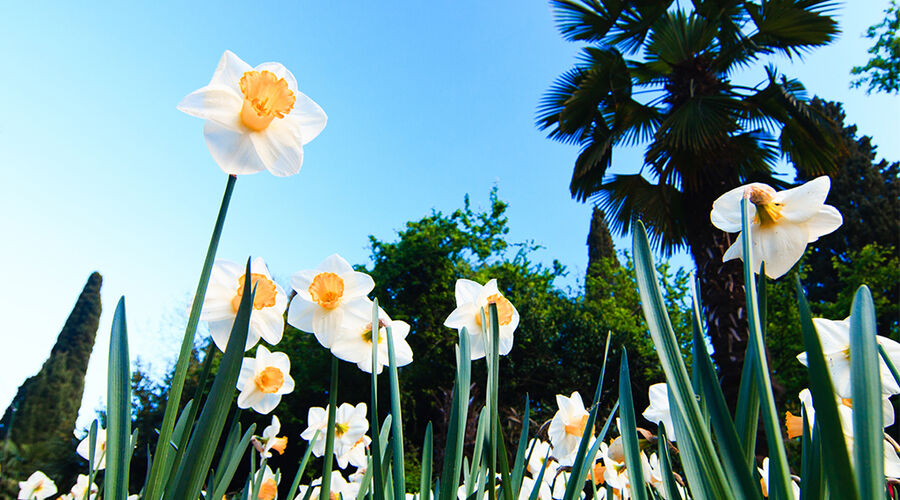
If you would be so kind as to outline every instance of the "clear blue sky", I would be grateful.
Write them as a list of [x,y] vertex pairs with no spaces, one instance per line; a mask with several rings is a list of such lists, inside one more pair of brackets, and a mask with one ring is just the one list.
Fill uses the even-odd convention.
[[[484,207],[493,184],[509,204],[510,240],[532,240],[546,247],[537,256],[548,263],[557,257],[572,274],[563,285],[575,285],[585,269],[589,207],[569,199],[568,182],[577,148],[548,141],[534,126],[535,109],[544,90],[573,63],[579,45],[564,42],[556,32],[549,4],[543,1],[351,2],[303,1],[256,4],[208,2],[167,7],[163,4],[27,2],[6,5],[0,27],[0,52],[4,69],[0,84],[0,146],[3,180],[0,184],[0,260],[6,263],[7,286],[1,288],[0,409],[7,405],[21,381],[39,370],[90,271],[103,273],[103,318],[89,372],[80,423],[85,424],[104,397],[109,324],[117,298],[126,295],[132,353],[162,370],[176,353],[189,296],[194,288],[226,178],[205,149],[201,122],[174,109],[181,97],[207,83],[223,50],[230,49],[252,65],[267,61],[280,61],[295,74],[303,91],[325,108],[330,120],[321,136],[308,145],[301,174],[283,180],[264,173],[239,178],[218,256],[241,262],[249,255],[262,256],[282,283],[296,270],[312,267],[335,251],[354,263],[367,263],[367,235],[390,240],[406,221],[421,218],[433,209],[452,212],[469,192],[475,205]],[[848,90],[849,68],[866,60],[864,29],[879,20],[887,1],[866,1],[838,9],[843,34],[838,42],[795,63],[775,60],[781,71],[801,79],[812,93],[844,102],[850,122],[874,137],[881,157],[900,159],[897,131],[899,98]],[[614,156],[615,171],[632,171],[640,165],[640,150],[620,150]],[[748,79],[762,80],[761,66]]]

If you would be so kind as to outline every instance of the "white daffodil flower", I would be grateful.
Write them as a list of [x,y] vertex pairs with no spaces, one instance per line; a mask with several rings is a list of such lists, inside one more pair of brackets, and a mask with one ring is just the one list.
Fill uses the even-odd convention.
[[[774,279],[786,274],[802,256],[808,243],[816,241],[819,237],[831,233],[842,224],[842,216],[838,210],[824,203],[830,188],[830,178],[823,175],[798,187],[777,192],[766,184],[754,183],[738,187],[722,195],[714,202],[710,217],[713,226],[730,233],[742,231],[741,199],[747,198],[755,207],[751,207],[751,269],[758,274],[761,263],[765,262],[766,275]],[[723,261],[742,258],[741,234],[723,255]]]
[[[763,495],[768,498],[769,466],[769,458],[767,457],[763,459],[762,468],[758,468],[758,471],[761,477],[761,486]],[[798,484],[792,481],[791,480],[791,485],[793,497],[795,500],[800,498],[800,488]]]
[[281,63],[267,62],[253,68],[229,50],[224,52],[209,84],[189,94],[178,104],[178,109],[190,115],[205,119],[204,134],[209,151],[222,170],[231,175],[251,174],[266,169],[276,176],[289,176],[299,172],[303,159],[303,146],[317,136],[325,126],[328,117],[318,105],[298,90],[297,80]]
[[283,454],[289,438],[277,435],[281,432],[280,420],[273,414],[271,424],[264,429],[261,438],[263,447],[260,453],[262,458],[270,458],[273,450],[280,455]]
[[648,392],[650,404],[642,414],[645,419],[658,425],[663,423],[666,431],[666,437],[672,442],[676,442],[677,438],[675,428],[672,419],[669,405],[668,392],[668,388],[666,383],[658,383],[650,386]]
[[[278,489],[277,477],[268,465],[266,465],[260,482],[257,499],[262,500],[273,500],[277,499]],[[256,479],[256,475],[251,478],[251,491],[256,487],[252,482]]]
[[[802,436],[803,428],[802,416],[798,415],[794,415],[788,411],[785,418],[786,433],[789,439]],[[811,392],[807,389],[802,389],[798,395],[802,405],[806,413],[809,427],[812,428],[815,421],[815,410],[813,406]],[[883,425],[885,428],[893,425],[895,418],[894,409],[888,395],[883,394],[882,403]],[[845,406],[851,409],[853,408],[852,399],[848,398],[841,398],[836,396],[836,404]]]
[[90,483],[88,475],[79,474],[75,485],[71,488],[70,493],[72,500],[93,500],[99,492],[99,488],[96,484]]
[[[346,307],[342,324],[332,342],[331,349],[333,355],[340,359],[357,364],[361,370],[368,373],[372,373],[372,344],[374,338],[372,324],[372,302],[366,299],[354,301]],[[410,325],[404,321],[392,320],[383,309],[379,308],[379,324],[377,330],[377,340],[378,348],[376,373],[381,373],[384,366],[389,365],[389,357],[387,341],[387,327],[390,327],[394,346],[395,361],[397,366],[405,366],[412,362],[413,358],[412,350],[406,340],[410,330]]]
[[[562,465],[570,465],[584,433],[589,417],[589,413],[585,408],[580,394],[576,391],[569,397],[557,394],[556,399],[559,409],[552,419],[548,430],[548,434],[552,448],[553,457]],[[592,440],[592,431],[590,435]]]
[[[340,457],[348,453],[366,433],[369,427],[366,403],[362,402],[354,406],[346,402],[337,407],[335,414],[334,447],[334,456]],[[315,441],[311,443],[313,454],[320,458],[325,452],[326,431],[329,407],[313,407],[308,410],[307,427],[300,436],[309,442],[318,430],[319,432]]]
[[[105,469],[105,464],[107,440],[106,430],[98,426],[95,441],[94,459],[93,470],[101,470]],[[77,454],[89,461],[90,444],[89,440],[90,434],[88,433],[80,442],[76,449]]]
[[527,468],[528,472],[536,479],[543,468],[545,469],[542,481],[548,484],[552,484],[556,469],[559,465],[551,458],[549,458],[548,453],[551,449],[551,445],[543,440],[533,438],[526,448],[532,450],[528,461]]
[[518,497],[518,500],[528,500],[531,496],[532,492],[536,486],[538,490],[537,500],[553,500],[552,491],[549,484],[543,480],[539,485],[534,484],[536,480],[529,477],[523,476],[521,486]]
[[[853,425],[852,408],[843,404],[838,406],[838,412],[846,444],[848,455],[852,458],[853,456],[855,443]],[[900,478],[900,456],[890,441],[886,440],[883,443],[883,465],[885,477]]]
[[325,259],[316,269],[297,272],[291,277],[291,286],[297,293],[288,310],[288,323],[300,330],[313,333],[321,345],[330,349],[343,321],[345,309],[356,301],[368,302],[367,295],[374,287],[374,282],[370,276],[364,273],[354,271],[348,262],[337,254],[333,254]]
[[359,468],[365,468],[367,464],[366,450],[371,443],[371,438],[364,434],[357,442],[342,454],[336,457],[336,459],[341,469],[346,469],[350,465]]
[[[605,467],[604,472],[604,477],[605,483],[622,494],[626,498],[630,497],[630,481],[623,453],[619,458],[615,457],[619,453],[612,450],[619,450],[622,446],[606,446],[606,443],[601,443],[600,448],[600,456]],[[642,471],[645,478],[650,478],[652,475],[650,464],[645,454],[641,450],[640,455],[640,459]]]
[[295,384],[290,375],[290,360],[287,354],[279,352],[272,353],[261,344],[257,349],[255,358],[244,358],[241,367],[236,386],[240,393],[237,400],[238,407],[243,409],[251,408],[261,414],[269,414],[280,402],[282,395],[292,392]]
[[18,484],[20,490],[17,499],[30,499],[43,500],[57,493],[57,487],[53,481],[41,471],[36,471],[25,481],[20,481]]
[[511,302],[500,293],[496,279],[492,279],[484,285],[465,279],[458,279],[455,286],[456,308],[445,321],[444,326],[460,330],[464,327],[468,330],[470,341],[470,351],[472,360],[480,359],[486,355],[485,336],[491,334],[490,325],[482,325],[481,312],[483,308],[487,322],[490,322],[489,304],[496,304],[498,313],[499,331],[499,344],[498,351],[501,356],[510,353],[513,343],[513,334],[519,323],[519,314]]
[[[348,499],[355,499],[360,489],[360,483],[352,482],[348,482],[343,476],[340,471],[332,471],[330,486],[330,497],[333,499],[339,498]],[[310,500],[318,500],[321,487],[322,478],[320,477],[313,480],[309,486],[301,485],[298,489],[298,493],[294,500],[303,500],[309,487],[313,489],[310,495]]]
[[[245,281],[245,266],[225,260],[216,260],[211,273],[209,284],[203,304],[200,319],[209,322],[209,328],[213,341],[221,351],[225,350],[244,291]],[[284,327],[284,314],[288,301],[287,296],[281,286],[273,281],[263,259],[257,258],[251,262],[251,290],[255,289],[245,350],[249,350],[262,338],[271,345],[277,344],[282,338]]]
[[[813,321],[822,346],[823,353],[833,382],[836,394],[842,398],[851,398],[850,336],[850,321],[848,317],[842,321],[837,321],[814,317]],[[900,393],[900,387],[894,379],[885,361],[879,357],[880,369],[883,395],[891,395]],[[876,335],[876,340],[885,350],[888,356],[896,366],[900,366],[900,344],[888,338]],[[802,364],[807,365],[807,353],[803,352],[796,357]]]

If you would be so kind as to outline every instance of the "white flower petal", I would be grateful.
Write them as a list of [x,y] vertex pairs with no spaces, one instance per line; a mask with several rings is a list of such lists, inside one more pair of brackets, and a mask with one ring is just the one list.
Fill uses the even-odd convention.
[[467,303],[476,303],[478,300],[483,286],[476,282],[466,279],[457,279],[455,286],[455,295],[457,306]]
[[293,127],[298,127],[300,131],[300,136],[304,145],[308,143],[319,135],[324,128],[327,122],[327,115],[320,106],[307,96],[299,91],[295,93],[296,101],[293,110],[284,119],[292,124]]
[[221,57],[210,83],[210,85],[218,84],[229,86],[239,90],[239,82],[244,73],[253,69],[250,65],[245,62],[230,50],[226,50]]
[[837,229],[842,225],[843,219],[839,211],[836,208],[826,205],[820,208],[819,212],[814,215],[806,222],[806,226],[809,232],[809,242],[815,241],[821,236],[829,234]]
[[760,242],[760,259],[765,262],[765,268],[766,275],[773,279],[779,278],[788,272],[802,256],[806,248],[808,240],[808,232],[805,227],[788,223],[782,223],[768,227],[760,227],[756,230],[756,234],[753,238],[754,242]]
[[288,309],[288,315],[287,322],[294,327],[300,330],[308,333],[312,333],[314,329],[313,323],[315,315],[322,308],[317,304],[301,299],[299,295],[292,300]]
[[219,85],[203,87],[189,94],[178,104],[177,109],[189,115],[208,120],[212,120],[229,127],[234,123],[236,118],[239,117],[243,101],[242,96],[236,94],[233,88]]
[[276,119],[262,132],[248,133],[258,156],[269,172],[276,176],[283,177],[293,175],[299,172],[303,161],[303,149],[299,130],[295,129],[288,124],[283,123],[283,120]]
[[223,171],[231,175],[242,175],[255,173],[265,169],[265,165],[257,153],[249,134],[239,129],[233,129],[216,122],[207,120],[204,127],[204,134],[208,148],[213,158]]
[[830,189],[830,177],[822,176],[797,187],[778,192],[772,201],[783,204],[781,214],[788,220],[794,222],[804,222],[819,212],[823,205]]
[[348,302],[351,300],[366,296],[370,292],[374,289],[375,284],[373,279],[365,273],[353,271],[354,272],[345,273],[341,275],[344,282],[343,300]]

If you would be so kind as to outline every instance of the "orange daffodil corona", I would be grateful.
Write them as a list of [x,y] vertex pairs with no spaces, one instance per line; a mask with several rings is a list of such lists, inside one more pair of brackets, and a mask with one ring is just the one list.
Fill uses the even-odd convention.
[[[777,192],[766,184],[754,183],[736,188],[722,195],[714,202],[710,217],[713,226],[730,233],[742,231],[741,200],[747,198],[752,205],[750,230],[751,248],[751,269],[758,274],[762,262],[766,262],[765,271],[767,276],[774,279],[786,274],[802,256],[807,245],[820,237],[836,230],[842,223],[842,216],[838,210],[824,203],[830,188],[830,179],[825,175],[797,187]],[[743,258],[740,234],[735,242],[728,248],[723,257],[723,261]]]
[[189,94],[178,104],[178,109],[190,115],[205,119],[204,134],[209,151],[222,170],[231,175],[251,174],[265,169],[277,176],[288,176],[298,173],[303,161],[303,146],[317,136],[326,124],[327,116],[317,104],[298,90],[298,84],[292,73],[279,63],[269,62],[252,67],[230,51],[225,51],[208,85]]

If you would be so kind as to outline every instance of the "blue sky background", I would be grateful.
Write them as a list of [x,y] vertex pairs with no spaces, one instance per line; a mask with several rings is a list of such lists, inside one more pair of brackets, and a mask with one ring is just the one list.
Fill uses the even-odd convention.
[[[0,235],[0,261],[6,263],[6,286],[0,288],[0,339],[0,407],[6,407],[22,380],[38,371],[91,270],[103,273],[103,317],[89,371],[80,422],[84,426],[105,397],[105,372],[111,316],[118,296],[126,295],[132,357],[141,357],[160,374],[174,358],[226,178],[206,151],[201,122],[174,109],[183,96],[207,83],[223,50],[230,49],[253,66],[266,61],[280,61],[297,76],[301,90],[325,108],[330,120],[322,135],[307,146],[305,163],[299,175],[282,179],[264,173],[239,178],[218,255],[236,261],[261,255],[284,286],[292,272],[311,267],[334,251],[355,263],[368,262],[368,235],[390,240],[407,220],[417,220],[434,209],[450,213],[468,192],[475,206],[485,207],[491,186],[498,185],[500,197],[508,203],[511,241],[533,240],[546,248],[536,254],[546,264],[557,258],[571,271],[563,286],[577,286],[584,271],[590,206],[570,200],[568,183],[577,148],[549,141],[534,125],[536,104],[553,80],[574,63],[579,46],[560,39],[547,1],[451,2],[269,2],[252,6],[237,2],[164,5],[21,2],[4,6],[0,27],[3,76],[0,80]],[[866,27],[881,20],[886,0],[845,4],[837,10],[843,32],[838,42],[799,61],[774,60],[781,71],[804,82],[811,93],[844,102],[849,121],[874,138],[880,157],[900,159],[897,130],[900,99],[848,89],[850,67],[864,63],[870,41],[860,38]],[[614,154],[614,171],[634,171],[641,163],[641,149],[622,149]],[[740,78],[755,83],[765,78],[761,65]],[[682,255],[674,262],[690,266]]]

